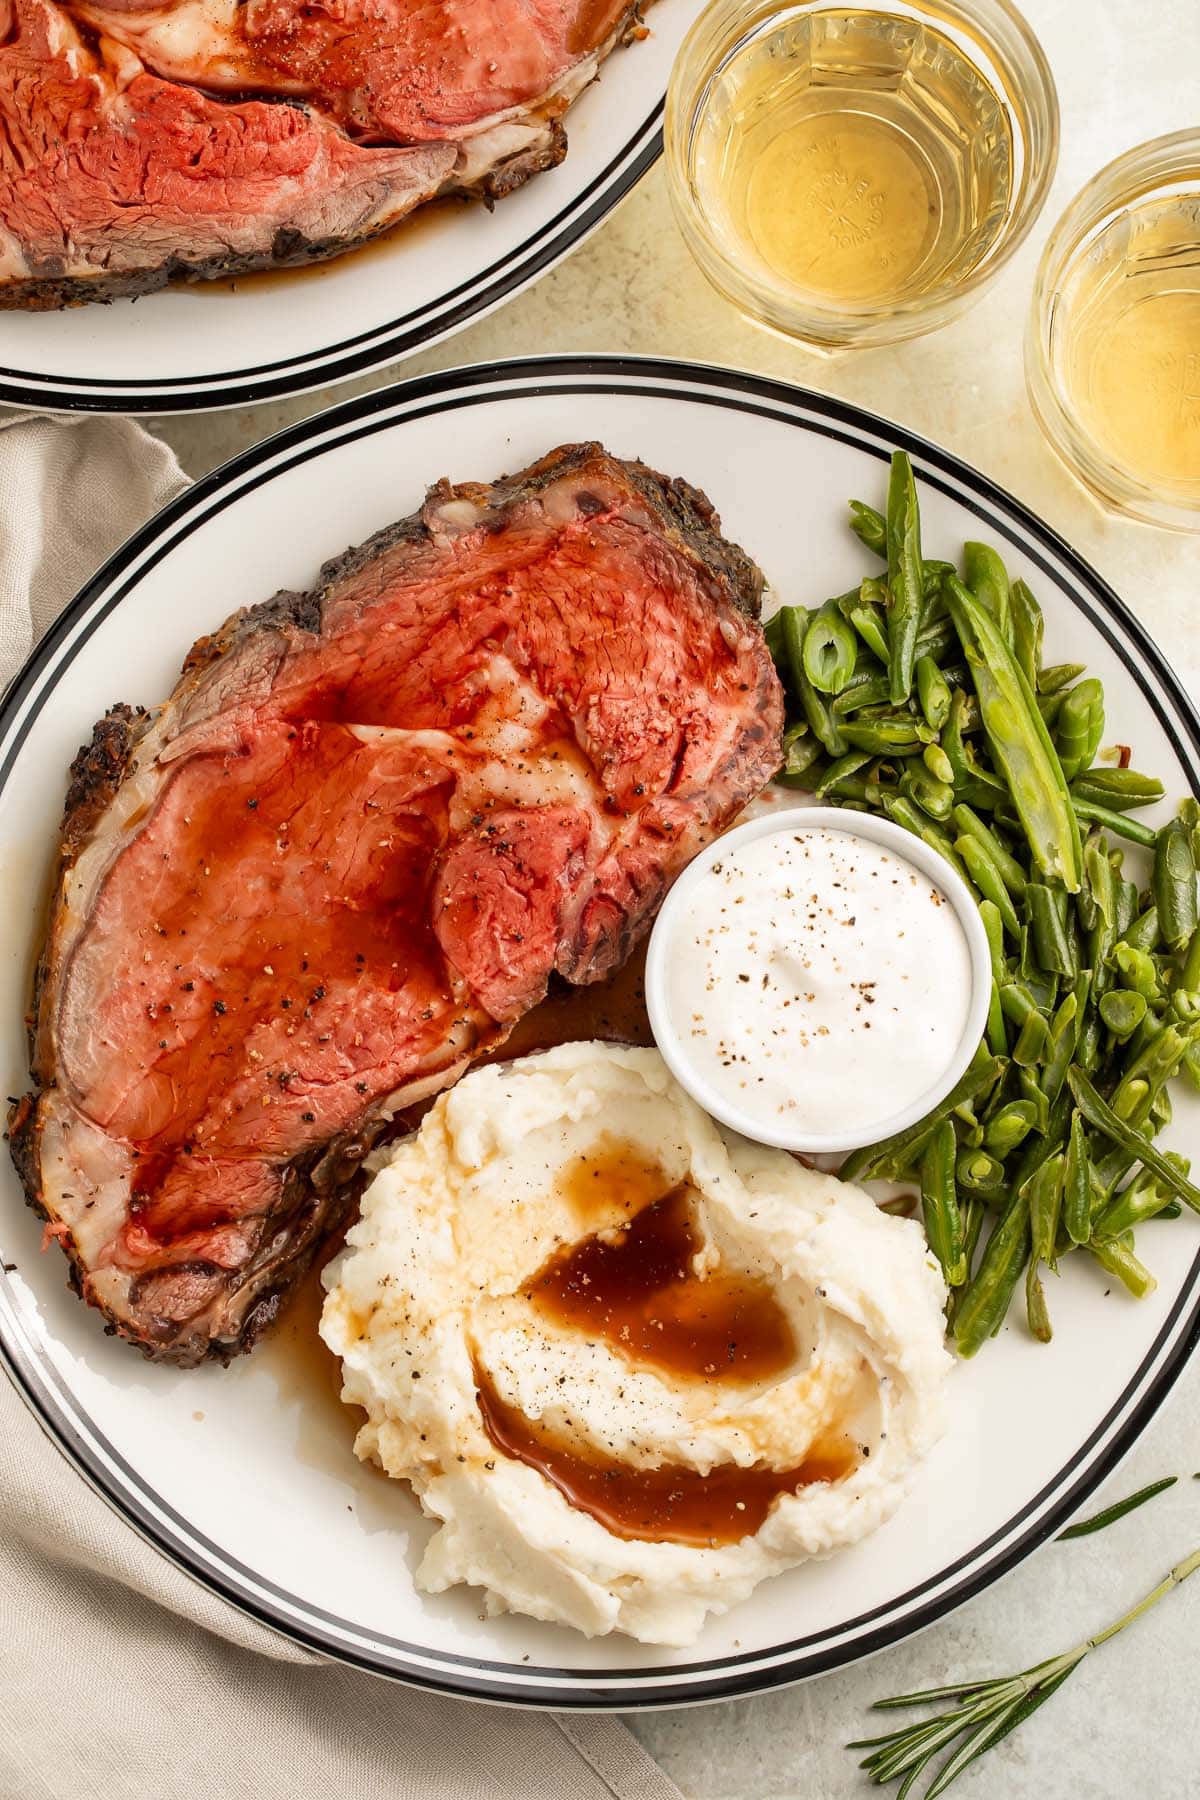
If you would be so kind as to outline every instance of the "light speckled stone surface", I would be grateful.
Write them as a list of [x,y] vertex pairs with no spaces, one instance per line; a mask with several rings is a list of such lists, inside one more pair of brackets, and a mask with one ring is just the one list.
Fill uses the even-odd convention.
[[[538,285],[489,318],[388,376],[258,409],[154,422],[195,474],[331,400],[396,378],[458,363],[556,351],[605,351],[665,355],[732,364],[829,391],[882,413],[952,448],[1031,505],[1092,561],[1152,631],[1195,693],[1200,683],[1200,538],[1184,538],[1104,517],[1064,471],[1038,434],[1024,395],[1021,341],[1037,257],[1049,225],[1085,179],[1111,157],[1149,136],[1195,124],[1200,108],[1197,0],[1165,0],[1137,10],[1134,30],[1128,0],[1025,0],[1059,81],[1064,133],[1059,172],[1046,212],[1019,256],[965,317],[927,340],[833,359],[809,353],[744,325],[695,272],[673,226],[661,168],[653,173],[596,236]],[[867,1663],[792,1690],[740,1703],[639,1716],[630,1723],[692,1800],[830,1800],[869,1792],[841,1743],[871,1726],[864,1709],[876,1695],[941,1683],[961,1673],[1005,1673],[1064,1647],[1114,1617],[1200,1540],[1200,1409],[1200,1375],[1192,1369],[1105,1492],[1112,1499],[1170,1471],[1186,1477],[1177,1487],[1113,1531],[1069,1545],[1052,1545],[948,1620]],[[1128,1794],[1180,1797],[1200,1790],[1194,1668],[1200,1613],[1200,1580],[1088,1663],[1046,1709],[963,1780],[956,1792],[968,1797],[1037,1795],[1039,1800],[1115,1800]]]

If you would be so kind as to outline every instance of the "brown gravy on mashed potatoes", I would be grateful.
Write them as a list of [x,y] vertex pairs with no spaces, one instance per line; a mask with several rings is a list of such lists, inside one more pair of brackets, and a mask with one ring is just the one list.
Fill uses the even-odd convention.
[[[697,1383],[765,1382],[785,1371],[796,1355],[795,1335],[768,1282],[718,1267],[698,1272],[695,1261],[705,1247],[688,1183],[673,1185],[632,1146],[612,1141],[577,1159],[561,1176],[561,1186],[579,1213],[600,1228],[552,1253],[525,1285],[524,1295],[543,1318],[604,1341],[633,1365],[650,1364]],[[672,1462],[649,1470],[581,1449],[503,1400],[477,1360],[475,1370],[480,1410],[489,1437],[499,1450],[541,1471],[573,1505],[591,1515],[620,1537],[696,1544],[735,1542],[760,1526],[777,1495],[816,1481],[837,1481],[850,1472],[856,1459],[849,1442],[831,1435],[796,1467],[782,1470],[720,1463],[706,1474]]]

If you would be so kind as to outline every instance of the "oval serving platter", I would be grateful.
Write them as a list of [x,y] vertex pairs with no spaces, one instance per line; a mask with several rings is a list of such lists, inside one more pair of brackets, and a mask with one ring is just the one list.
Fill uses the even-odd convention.
[[[1162,1402],[1200,1333],[1200,1241],[1188,1220],[1154,1232],[1145,1249],[1160,1285],[1138,1304],[1072,1259],[1051,1295],[1056,1340],[1043,1349],[1016,1323],[952,1377],[950,1427],[896,1518],[862,1545],[769,1582],[682,1652],[650,1649],[623,1638],[592,1640],[520,1617],[483,1618],[478,1590],[423,1597],[411,1575],[430,1529],[407,1489],[356,1463],[351,1413],[337,1402],[331,1360],[315,1347],[316,1290],[301,1294],[274,1337],[229,1368],[183,1372],[147,1364],[67,1292],[62,1258],[39,1252],[40,1231],[9,1169],[0,1172],[0,1344],[8,1370],[47,1431],[121,1516],[182,1568],[256,1618],[327,1654],[386,1675],[477,1698],[562,1708],[639,1708],[749,1693],[845,1664],[927,1625],[1000,1576],[1049,1536],[1112,1468]],[[859,578],[863,551],[844,524],[847,497],[880,495],[892,447],[909,449],[920,485],[927,543],[941,553],[976,535],[992,540],[1035,589],[1047,614],[1047,656],[1084,660],[1106,683],[1109,730],[1175,793],[1200,790],[1200,721],[1152,641],[1102,581],[1028,510],[947,453],[841,402],[732,372],[654,361],[580,358],[531,361],[444,373],[344,404],[262,444],[192,487],[125,545],[68,609],[15,682],[0,713],[0,850],[8,893],[31,901],[8,909],[0,949],[0,1049],[9,1094],[27,1081],[21,1019],[69,758],[107,704],[119,698],[151,705],[169,692],[184,651],[233,607],[312,580],[322,560],[413,509],[435,477],[489,480],[562,442],[588,436],[704,487],[729,533],[761,563],[779,601],[816,601]],[[1180,1097],[1171,1141],[1200,1153],[1200,1104]]]
[[0,403],[39,409],[166,414],[240,406],[313,390],[371,372],[434,344],[530,285],[593,231],[662,154],[661,120],[668,75],[680,42],[700,9],[700,0],[656,0],[647,10],[647,38],[614,51],[565,118],[569,149],[563,164],[536,177],[490,210],[480,203],[447,202],[419,210],[395,231],[354,252],[307,269],[180,286],[139,298],[45,313],[0,312]]

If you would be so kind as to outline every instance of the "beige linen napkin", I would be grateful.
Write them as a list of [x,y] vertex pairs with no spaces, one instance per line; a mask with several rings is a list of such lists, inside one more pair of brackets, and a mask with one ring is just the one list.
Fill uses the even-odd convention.
[[[526,1713],[476,1705],[396,1685],[327,1661],[245,1617],[185,1575],[138,1537],[71,1469],[8,1384],[0,1379],[0,1800],[308,1800],[308,1796],[427,1800],[682,1800],[677,1789],[615,1718]],[[0,414],[0,687],[72,593],[141,521],[187,483],[172,451],[128,419],[52,418]]]

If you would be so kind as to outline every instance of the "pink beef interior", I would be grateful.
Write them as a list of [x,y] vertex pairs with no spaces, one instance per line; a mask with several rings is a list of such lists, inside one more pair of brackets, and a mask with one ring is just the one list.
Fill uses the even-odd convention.
[[328,1228],[344,1176],[395,1106],[450,1081],[544,995],[551,974],[588,983],[614,970],[646,928],[672,876],[767,780],[780,760],[781,693],[757,623],[758,572],[724,539],[703,496],[589,445],[565,449],[497,487],[434,488],[421,513],[332,565],[315,595],[285,595],[234,620],[195,650],[173,698],[152,723],[129,728],[103,793],[84,752],[67,829],[68,861],[42,969],[35,1069],[44,1092],[17,1129],[18,1158],[35,1197],[72,1254],[78,1280],[124,1334],[182,1362],[250,1339]]
[[0,0],[0,307],[46,308],[149,291],[177,278],[194,279],[327,257],[386,229],[439,194],[472,194],[495,200],[566,153],[560,117],[631,24],[632,0],[198,0]]

